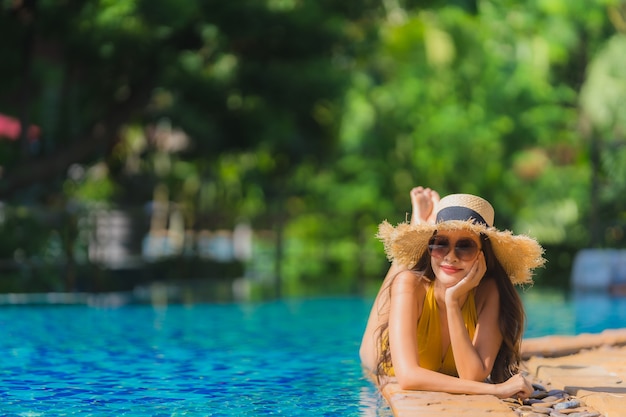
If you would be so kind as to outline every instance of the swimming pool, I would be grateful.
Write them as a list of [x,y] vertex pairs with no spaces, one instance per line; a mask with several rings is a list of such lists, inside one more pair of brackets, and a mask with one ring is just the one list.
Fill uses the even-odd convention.
[[606,329],[626,327],[626,297],[614,297],[604,293],[593,292],[579,293],[567,293],[543,290],[536,288],[532,288],[522,295],[527,317],[527,328],[524,337],[537,337],[556,334],[571,335],[586,333],[596,333]]
[[[0,324],[3,333],[0,339],[0,411],[6,416],[119,416],[250,416],[275,414],[301,416],[391,416],[390,411],[362,373],[358,359],[358,347],[371,300],[354,297],[291,300],[243,304],[172,305],[165,307],[134,305],[110,309],[81,306],[25,306],[0,308]],[[578,299],[554,295],[530,296],[525,295],[529,321],[528,336],[538,336],[556,332],[570,334],[622,326],[626,317],[626,300],[602,297]]]

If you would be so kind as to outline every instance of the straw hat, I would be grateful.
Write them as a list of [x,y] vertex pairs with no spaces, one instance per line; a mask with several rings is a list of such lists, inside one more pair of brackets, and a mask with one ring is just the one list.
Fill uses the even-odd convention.
[[544,264],[543,249],[534,239],[523,235],[514,235],[510,230],[501,231],[493,227],[494,215],[494,210],[489,202],[477,196],[466,194],[452,194],[441,199],[436,208],[437,215],[435,224],[416,224],[402,223],[394,227],[386,221],[380,224],[377,236],[383,243],[388,259],[408,268],[414,267],[419,259],[427,249],[429,239],[435,231],[444,231],[467,230],[477,233],[482,233],[489,237],[495,255],[509,277],[514,284],[526,284],[532,282],[532,270]]

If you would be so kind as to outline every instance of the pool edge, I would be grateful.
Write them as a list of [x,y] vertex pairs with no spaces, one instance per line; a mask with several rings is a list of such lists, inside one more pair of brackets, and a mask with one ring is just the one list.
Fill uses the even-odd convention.
[[[622,385],[626,377],[626,328],[606,330],[600,333],[569,336],[554,335],[524,339],[522,345],[523,365],[533,380],[548,384],[551,389],[563,390],[580,399],[587,405],[608,417],[621,415],[626,408],[626,386]],[[413,391],[401,390],[396,383],[390,382],[381,388],[381,393],[388,403],[395,417],[406,417],[418,415],[422,417],[439,416],[457,416],[463,414],[479,417],[492,417],[496,415],[504,417],[518,416],[508,403],[490,395],[458,395],[425,391]]]

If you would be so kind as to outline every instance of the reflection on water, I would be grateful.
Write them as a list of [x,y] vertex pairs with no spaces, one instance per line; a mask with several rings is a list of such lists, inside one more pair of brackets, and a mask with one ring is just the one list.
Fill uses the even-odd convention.
[[360,388],[359,404],[360,408],[360,417],[393,417],[393,413],[390,407],[386,402],[381,393],[377,390],[373,384]]
[[598,333],[606,329],[621,328],[626,326],[626,297],[618,297],[604,292],[563,292],[536,288],[532,288],[521,294],[527,314],[527,329],[524,337],[537,337],[549,335],[571,335],[583,333]]

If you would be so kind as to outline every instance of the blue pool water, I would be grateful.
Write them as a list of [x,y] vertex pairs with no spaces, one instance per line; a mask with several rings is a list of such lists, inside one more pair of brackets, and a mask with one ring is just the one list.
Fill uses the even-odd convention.
[[[371,300],[358,298],[326,298],[266,302],[255,304],[229,304],[171,305],[166,307],[128,306],[110,309],[81,306],[25,306],[0,308],[0,415],[11,416],[241,416],[272,415],[309,416],[390,416],[390,411],[362,373],[358,359],[358,348]],[[527,336],[596,332],[611,327],[624,327],[626,322],[626,300],[603,297],[566,297],[557,294],[536,296],[529,293],[524,296],[529,320]]]
[[527,318],[527,327],[524,337],[537,337],[556,334],[567,335],[572,335],[584,333],[596,333],[607,329],[622,328],[626,327],[626,297],[615,297],[602,293],[582,293],[565,294],[561,292],[548,292],[533,288],[522,294]]
[[18,416],[75,416],[196,416],[311,415],[355,416],[378,410],[381,403],[370,383],[362,375],[357,354],[369,300],[346,298],[281,301],[253,304],[197,305],[192,306],[172,305],[162,308],[147,306],[129,306],[113,309],[100,309],[81,306],[51,307],[0,307],[0,327],[3,333],[0,339],[0,414]]

